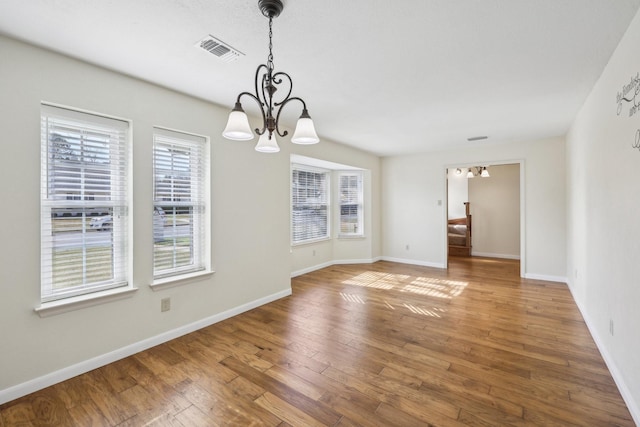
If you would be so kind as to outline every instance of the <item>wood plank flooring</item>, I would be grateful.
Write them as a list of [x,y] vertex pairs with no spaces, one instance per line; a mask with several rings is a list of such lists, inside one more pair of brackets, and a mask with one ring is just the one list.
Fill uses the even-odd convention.
[[565,284],[520,279],[518,261],[475,258],[451,259],[449,271],[380,261],[371,265],[342,265],[327,268],[292,279],[293,295],[14,401],[0,407],[0,426],[284,426],[524,426],[630,426],[635,425]]

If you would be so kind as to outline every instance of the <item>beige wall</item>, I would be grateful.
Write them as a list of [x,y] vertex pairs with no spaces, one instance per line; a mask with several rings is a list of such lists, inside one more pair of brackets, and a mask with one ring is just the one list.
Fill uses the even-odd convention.
[[521,263],[525,277],[562,281],[566,281],[565,200],[565,143],[563,137],[501,145],[484,145],[471,148],[430,153],[419,155],[387,157],[383,159],[382,172],[384,178],[382,188],[383,252],[386,259],[442,267],[446,267],[446,210],[444,204],[446,192],[446,168],[461,165],[480,164],[484,165],[518,163],[523,165],[521,185],[524,192],[524,205],[522,231],[526,238],[523,242],[521,253]]
[[625,93],[627,98],[636,98],[633,102],[617,102],[618,95],[636,78],[640,78],[640,11],[634,19],[578,115],[567,137],[567,186],[568,262],[567,266],[570,288],[637,424],[640,425],[640,313],[638,307],[640,300],[640,224],[637,219],[640,208],[640,152],[637,147],[640,143],[640,110],[631,114],[634,104],[640,104],[639,82]]
[[520,171],[519,164],[510,164],[508,165],[496,165],[489,167],[490,177],[486,178],[476,177],[469,180],[469,198],[473,222],[472,255],[520,259]]
[[[231,104],[221,107],[150,84],[0,36],[0,128],[2,132],[2,157],[0,197],[8,202],[1,211],[0,286],[0,324],[2,341],[0,355],[0,402],[99,365],[132,352],[290,292],[291,257],[289,235],[290,211],[290,153],[295,149],[298,154],[359,166],[372,171],[368,184],[371,195],[371,232],[366,242],[353,247],[345,243],[335,250],[344,258],[371,258],[380,255],[379,204],[379,160],[374,156],[325,140],[316,146],[302,148],[282,140],[280,154],[268,155],[254,152],[255,142],[226,141],[220,136]],[[40,101],[45,101],[132,120],[133,148],[133,283],[138,289],[132,297],[41,319],[33,310],[40,302]],[[161,126],[211,137],[212,263],[215,273],[212,277],[197,279],[184,285],[153,292],[149,286],[152,279],[152,126]],[[160,313],[160,298],[171,297],[171,311]],[[321,131],[321,120],[318,116],[317,125]]]

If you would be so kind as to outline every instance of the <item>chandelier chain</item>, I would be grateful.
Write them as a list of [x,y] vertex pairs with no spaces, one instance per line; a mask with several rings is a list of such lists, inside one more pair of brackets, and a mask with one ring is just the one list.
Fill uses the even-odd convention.
[[274,67],[273,60],[273,55],[272,51],[273,47],[272,39],[273,33],[272,26],[273,22],[273,18],[271,16],[269,19],[269,49],[268,64],[268,68],[272,71]]

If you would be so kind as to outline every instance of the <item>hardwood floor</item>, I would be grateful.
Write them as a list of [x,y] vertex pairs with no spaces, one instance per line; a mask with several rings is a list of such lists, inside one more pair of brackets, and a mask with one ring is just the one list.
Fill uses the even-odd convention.
[[565,284],[520,279],[518,261],[472,258],[451,259],[449,271],[384,262],[367,265],[334,266],[292,279],[293,295],[6,404],[0,407],[0,427],[19,425],[138,426],[244,426],[255,425],[278,426],[460,426],[534,425],[549,426],[632,426],[633,421]]

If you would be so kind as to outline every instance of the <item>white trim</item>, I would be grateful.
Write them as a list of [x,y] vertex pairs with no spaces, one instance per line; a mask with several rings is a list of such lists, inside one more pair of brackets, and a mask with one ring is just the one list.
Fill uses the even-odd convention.
[[538,280],[556,282],[567,284],[568,280],[567,277],[559,276],[552,276],[548,275],[536,274],[527,273],[522,277],[526,279]]
[[290,273],[292,278],[318,270],[334,265],[335,262],[332,261],[319,264],[299,270]]
[[364,171],[365,169],[353,166],[342,164],[337,163],[325,160],[314,158],[304,156],[295,154],[290,154],[290,162],[295,164],[304,165],[327,170],[357,171]]
[[382,257],[376,257],[371,259],[353,259],[335,260],[319,264],[299,270],[291,272],[291,276],[292,278],[315,271],[334,265],[362,264],[372,264],[378,261],[382,261]]
[[407,264],[436,268],[445,269],[447,268],[446,264],[423,261],[418,260],[406,259],[390,257],[383,256],[381,260],[392,262]]
[[33,309],[41,318],[48,317],[88,307],[106,303],[117,300],[129,297],[138,290],[138,288],[127,286],[102,291],[85,294],[69,298],[59,299],[43,303],[39,306]]
[[495,258],[507,259],[520,260],[520,256],[518,255],[503,254],[478,252],[472,251],[472,256],[484,257]]
[[170,288],[187,284],[192,283],[200,279],[207,278],[215,273],[215,271],[205,270],[174,276],[170,276],[159,279],[154,279],[152,283],[148,285],[154,291]]
[[636,425],[640,426],[640,407],[638,406],[625,382],[624,377],[620,372],[617,366],[597,332],[597,329],[593,326],[581,304],[576,298],[573,292],[572,284],[568,282],[568,287],[575,302],[596,345],[599,350],[606,365]]
[[0,405],[66,380],[114,362],[163,343],[203,328],[266,304],[291,295],[292,291],[290,287],[281,291],[200,320],[160,334],[110,352],[55,371],[42,376],[8,388],[0,390]]
[[333,263],[335,265],[341,265],[360,264],[371,264],[377,261],[378,260],[370,259],[346,259],[342,260],[334,260]]
[[333,239],[329,236],[325,237],[322,237],[304,240],[305,241],[295,242],[291,242],[291,247],[297,247],[305,245],[309,245],[318,243],[331,240]]

